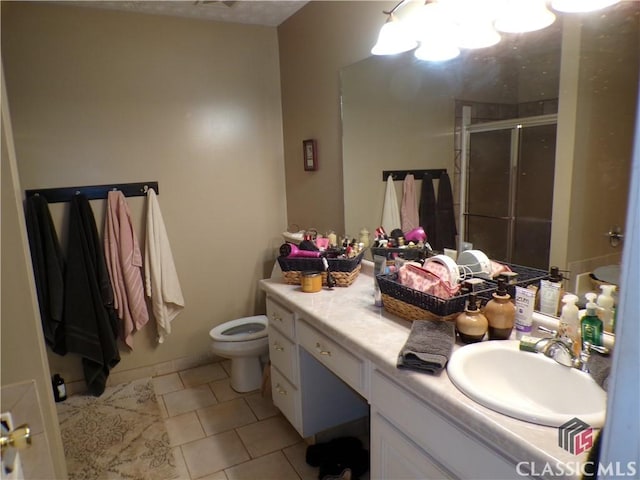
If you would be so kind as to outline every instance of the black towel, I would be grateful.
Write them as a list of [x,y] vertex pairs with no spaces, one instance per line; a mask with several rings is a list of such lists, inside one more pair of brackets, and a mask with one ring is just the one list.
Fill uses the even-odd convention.
[[422,180],[420,201],[419,208],[419,223],[423,228],[427,235],[427,240],[432,247],[434,246],[437,234],[436,225],[436,206],[435,193],[433,185],[433,179],[431,174],[427,173],[426,172]]
[[66,354],[63,321],[64,285],[64,263],[56,231],[50,213],[47,200],[43,196],[36,195],[26,198],[26,223],[27,229],[41,320],[45,341],[55,353],[62,355]]
[[435,244],[431,244],[435,250],[441,251],[445,248],[456,249],[456,236],[457,232],[453,201],[453,196],[450,181],[448,174],[445,171],[441,176],[439,181],[436,214],[436,240]]
[[70,207],[67,264],[65,277],[64,314],[67,347],[68,351],[79,354],[82,358],[85,379],[89,392],[97,397],[103,393],[109,372],[120,360],[116,339],[117,317],[113,304],[113,293],[93,214],[86,196],[76,195],[72,198]]
[[436,320],[419,320],[413,322],[409,336],[398,357],[397,367],[435,373],[439,373],[445,366],[451,354],[455,340],[455,327],[452,322]]

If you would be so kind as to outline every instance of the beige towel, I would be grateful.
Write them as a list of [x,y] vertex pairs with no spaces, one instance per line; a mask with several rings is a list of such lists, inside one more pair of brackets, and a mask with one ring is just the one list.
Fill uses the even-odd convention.
[[151,187],[147,194],[147,207],[145,253],[145,280],[146,294],[151,300],[153,314],[156,321],[158,332],[158,342],[163,343],[167,335],[171,333],[171,321],[181,312],[185,304],[175,266],[165,226],[155,191]]
[[144,296],[144,287],[142,279],[142,257],[137,238],[132,224],[130,211],[122,191],[110,191],[108,193],[104,240],[105,255],[107,266],[113,289],[114,297],[114,305],[122,322],[121,331],[121,337],[128,347],[133,349],[133,332],[142,328],[150,320]]
[[401,216],[402,232],[408,232],[420,226],[417,202],[415,192],[415,180],[413,174],[406,174],[403,184],[403,195],[401,207]]

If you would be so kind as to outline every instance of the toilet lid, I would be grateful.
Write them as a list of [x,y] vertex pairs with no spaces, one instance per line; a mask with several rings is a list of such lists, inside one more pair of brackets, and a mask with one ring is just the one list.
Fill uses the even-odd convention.
[[256,315],[258,316],[246,317],[229,321],[219,325],[210,330],[209,334],[213,340],[231,342],[247,341],[265,337],[267,336],[267,332],[268,318],[264,315]]

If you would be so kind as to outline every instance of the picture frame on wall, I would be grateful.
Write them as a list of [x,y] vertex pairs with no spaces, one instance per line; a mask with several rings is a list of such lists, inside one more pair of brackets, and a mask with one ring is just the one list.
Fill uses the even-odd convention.
[[318,169],[317,146],[317,141],[314,139],[303,140],[303,153],[304,171],[314,171]]

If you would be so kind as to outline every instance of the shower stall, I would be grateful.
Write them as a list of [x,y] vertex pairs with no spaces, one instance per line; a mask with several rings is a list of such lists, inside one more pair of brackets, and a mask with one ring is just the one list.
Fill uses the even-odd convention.
[[462,156],[460,166],[459,242],[461,251],[464,242],[469,242],[493,259],[548,270],[549,262],[555,159],[557,114],[544,115],[472,124],[470,120],[470,112],[466,106],[463,115],[461,143]]

